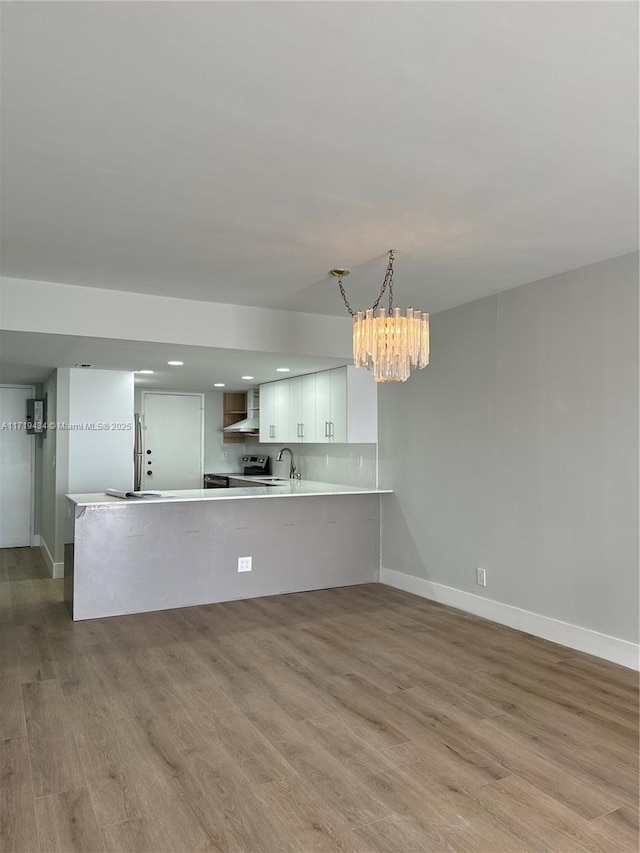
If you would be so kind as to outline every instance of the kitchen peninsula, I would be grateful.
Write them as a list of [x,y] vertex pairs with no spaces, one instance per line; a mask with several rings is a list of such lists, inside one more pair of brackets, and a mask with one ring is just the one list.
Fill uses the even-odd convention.
[[[67,541],[64,565],[65,600],[74,620],[79,620],[189,606],[246,598],[371,582],[377,579],[380,551],[380,499],[388,491],[309,481],[289,480],[266,484],[257,480],[250,486],[228,490],[178,490],[153,499],[125,500],[103,494],[67,495]],[[252,557],[250,570],[238,563],[240,558]]]

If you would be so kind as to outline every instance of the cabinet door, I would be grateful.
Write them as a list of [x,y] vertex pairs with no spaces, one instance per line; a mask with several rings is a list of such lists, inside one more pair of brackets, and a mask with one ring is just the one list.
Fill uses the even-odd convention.
[[338,368],[330,371],[330,440],[333,442],[345,443],[347,440],[347,373],[346,368]]
[[331,409],[331,379],[330,375],[331,371],[324,371],[316,374],[315,391],[315,434],[315,441],[318,443],[327,443],[331,442],[330,433]]
[[300,420],[301,428],[300,437],[300,441],[308,443],[316,443],[316,374],[301,376],[302,382],[301,413]]
[[274,393],[273,415],[274,433],[272,439],[278,442],[291,441],[295,441],[295,430],[292,435],[290,428],[290,380],[284,380],[273,383]]
[[302,422],[302,410],[303,406],[302,399],[303,376],[289,379],[290,399],[289,426],[289,433],[293,436],[290,441],[297,442],[302,442],[302,432],[301,428]]
[[269,383],[264,385],[260,386],[259,437],[261,443],[268,443],[275,440],[274,429],[275,431],[274,416],[274,404],[275,394],[274,387],[277,383]]
[[316,374],[310,374],[289,379],[290,395],[290,441],[300,443],[314,443],[316,439]]

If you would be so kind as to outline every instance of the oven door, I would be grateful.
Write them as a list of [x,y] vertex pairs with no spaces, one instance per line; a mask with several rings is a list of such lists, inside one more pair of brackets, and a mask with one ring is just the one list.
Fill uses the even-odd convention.
[[229,488],[229,477],[221,475],[205,474],[203,480],[203,489],[225,488]]

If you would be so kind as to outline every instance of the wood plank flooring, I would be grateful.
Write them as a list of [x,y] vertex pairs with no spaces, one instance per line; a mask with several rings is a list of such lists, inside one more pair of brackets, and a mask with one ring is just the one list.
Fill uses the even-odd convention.
[[349,587],[72,624],[61,600],[61,581],[49,580],[37,549],[0,551],[0,853],[215,853],[306,853],[311,850],[356,853],[530,853],[635,853],[638,849],[638,678],[637,673],[381,585]]

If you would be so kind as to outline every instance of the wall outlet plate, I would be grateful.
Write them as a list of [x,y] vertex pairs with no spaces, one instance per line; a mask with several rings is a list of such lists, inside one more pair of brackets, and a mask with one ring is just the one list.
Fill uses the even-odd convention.
[[251,555],[246,557],[238,557],[238,572],[252,572],[252,559]]
[[228,451],[226,450],[222,450],[221,453],[221,459],[223,460],[227,460],[228,458]]
[[487,586],[486,570],[482,568],[476,568],[477,576],[477,584],[483,587]]

